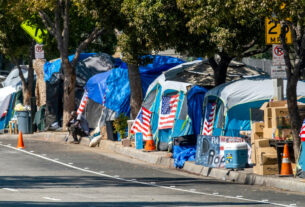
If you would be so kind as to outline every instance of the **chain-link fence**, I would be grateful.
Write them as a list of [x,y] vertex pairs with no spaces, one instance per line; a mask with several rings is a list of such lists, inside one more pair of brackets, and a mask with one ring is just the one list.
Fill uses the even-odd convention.
[[250,67],[252,67],[256,69],[260,69],[266,72],[270,75],[271,73],[271,69],[272,61],[267,59],[258,59],[248,58],[244,58],[243,57],[242,62],[245,64]]

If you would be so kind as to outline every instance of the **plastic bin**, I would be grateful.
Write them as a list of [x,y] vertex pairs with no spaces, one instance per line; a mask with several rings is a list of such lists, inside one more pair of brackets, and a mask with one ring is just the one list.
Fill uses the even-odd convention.
[[32,132],[32,124],[30,111],[16,111],[17,120],[18,130],[22,132],[24,134],[31,134]]
[[225,168],[235,169],[240,168],[245,168],[248,161],[248,148],[246,143],[229,143],[224,146]]
[[136,133],[135,134],[135,148],[138,149],[143,149],[143,133],[139,132],[138,132]]

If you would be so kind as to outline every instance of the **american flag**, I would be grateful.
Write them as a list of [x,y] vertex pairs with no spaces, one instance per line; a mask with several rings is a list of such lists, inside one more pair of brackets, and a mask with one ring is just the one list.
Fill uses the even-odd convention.
[[305,142],[305,119],[304,119],[301,129],[299,136],[300,136],[302,142]]
[[216,106],[216,103],[208,103],[206,108],[204,124],[203,129],[203,135],[212,135],[213,130],[214,118]]
[[150,111],[144,107],[142,107],[136,118],[134,123],[133,124],[131,129],[131,133],[134,134],[137,132],[141,132],[143,133],[143,137],[144,139],[148,137],[152,136],[151,133],[151,128],[150,121],[152,112]]
[[87,101],[88,97],[88,93],[89,92],[85,91],[79,106],[78,111],[77,109],[77,114],[82,114],[85,108]]
[[178,102],[179,98],[179,94],[169,97],[170,96],[163,96],[162,99],[161,111],[159,119],[159,129],[166,129],[173,128],[176,114],[177,110]]

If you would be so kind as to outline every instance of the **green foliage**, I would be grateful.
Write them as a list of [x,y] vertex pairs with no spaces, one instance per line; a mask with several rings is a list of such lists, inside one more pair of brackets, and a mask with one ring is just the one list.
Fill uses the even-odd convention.
[[128,126],[127,119],[128,121],[128,117],[123,114],[120,114],[114,121],[113,125],[115,129],[114,132],[118,132],[119,133],[123,136],[125,135],[125,131]]
[[17,16],[11,11],[11,5],[4,1],[1,1],[0,8],[0,50],[3,55],[10,60],[16,59],[19,60],[26,59],[29,57],[31,44],[32,41],[22,29],[20,26],[21,22]]
[[232,0],[228,1],[216,0],[211,1],[205,0],[199,1],[177,0],[178,6],[185,14],[189,19],[187,26],[192,34],[200,35],[202,39],[209,43],[204,55],[210,56],[213,54],[225,53],[232,57],[241,57],[245,51],[249,50],[253,46],[264,46],[264,21],[265,17],[260,10],[260,6],[255,1],[245,0]]

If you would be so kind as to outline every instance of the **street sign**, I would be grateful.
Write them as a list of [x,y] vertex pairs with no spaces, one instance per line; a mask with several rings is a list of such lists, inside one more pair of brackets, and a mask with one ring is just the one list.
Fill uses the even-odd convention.
[[35,59],[44,59],[44,54],[43,45],[37,44],[35,46]]
[[282,45],[275,45],[275,43],[272,47],[272,65],[275,66],[285,66],[284,52],[283,49]]
[[46,29],[43,29],[34,24],[29,21],[31,20],[27,20],[25,21],[21,24],[22,29],[23,28],[38,44],[42,44],[43,42],[43,35],[48,33]]
[[[279,21],[275,18],[266,18],[265,21],[265,40],[267,45],[274,44],[281,44],[280,37],[281,31],[281,27]],[[292,44],[291,29],[291,28],[287,26],[285,29],[287,33],[286,34],[286,43],[288,44]]]
[[271,66],[271,78],[286,78],[286,66]]

